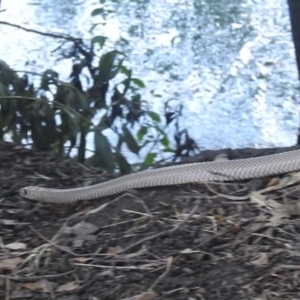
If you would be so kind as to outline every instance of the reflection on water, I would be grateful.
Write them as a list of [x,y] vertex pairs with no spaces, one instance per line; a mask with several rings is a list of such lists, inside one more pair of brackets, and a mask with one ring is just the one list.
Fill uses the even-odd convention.
[[[202,149],[211,148],[257,146],[287,146],[295,143],[298,123],[297,101],[298,83],[293,45],[291,40],[288,14],[286,0],[269,0],[267,6],[265,1],[215,0],[198,1],[186,0],[146,0],[142,1],[124,0],[106,2],[105,9],[110,11],[105,20],[98,17],[91,20],[90,11],[98,6],[98,1],[49,0],[47,1],[27,0],[4,1],[2,6],[8,10],[1,14],[1,19],[13,23],[48,32],[62,32],[88,39],[92,22],[101,22],[105,24],[95,28],[91,35],[105,34],[110,38],[109,46],[124,50],[129,58],[127,64],[134,69],[135,77],[141,78],[147,85],[145,97],[156,110],[160,110],[164,101],[175,98],[185,106],[183,125],[187,127]],[[60,42],[2,25],[0,29],[2,40],[0,47],[1,58],[18,70],[23,69],[38,71],[53,68],[67,79],[70,72],[71,61],[56,62],[57,56],[51,52]],[[156,99],[151,92],[163,96]]]

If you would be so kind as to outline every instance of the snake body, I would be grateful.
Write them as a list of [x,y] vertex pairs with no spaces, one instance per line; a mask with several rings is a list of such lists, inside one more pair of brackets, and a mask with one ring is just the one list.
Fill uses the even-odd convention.
[[265,156],[242,159],[184,164],[155,169],[147,170],[130,174],[105,182],[90,186],[71,189],[54,189],[31,186],[22,188],[19,192],[22,197],[33,200],[54,203],[72,203],[81,200],[88,200],[121,193],[131,189],[140,188],[176,185],[191,183],[219,181],[229,181],[251,179],[292,172],[300,170],[300,150],[295,150],[287,152]]

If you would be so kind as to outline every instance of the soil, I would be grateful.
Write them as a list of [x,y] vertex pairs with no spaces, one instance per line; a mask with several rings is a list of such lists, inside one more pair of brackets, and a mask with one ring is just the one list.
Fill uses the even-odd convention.
[[[18,191],[21,187],[32,185],[60,188],[77,187],[98,183],[113,178],[100,170],[86,167],[69,160],[58,159],[41,152],[30,150],[14,144],[1,142],[0,147],[0,299],[105,299],[112,300],[131,299],[140,300],[163,299],[235,300],[242,299],[300,299],[300,224],[298,203],[300,191],[297,176],[267,178],[233,183],[199,184],[129,191],[124,194],[91,201],[79,202],[73,205],[55,205],[26,200],[19,196]],[[258,192],[268,187],[269,191],[263,194]]]

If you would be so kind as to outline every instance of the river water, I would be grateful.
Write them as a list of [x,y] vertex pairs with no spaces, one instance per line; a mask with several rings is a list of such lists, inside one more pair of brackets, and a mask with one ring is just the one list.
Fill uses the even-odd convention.
[[[164,102],[171,99],[184,104],[184,116],[180,125],[187,128],[201,149],[216,149],[226,147],[260,147],[289,146],[295,143],[299,120],[298,101],[299,86],[286,0],[268,0],[268,6],[264,0],[146,0],[142,1],[124,0],[105,1],[105,9],[110,11],[105,20],[100,17],[90,18],[91,11],[100,6],[99,1],[53,0],[2,0],[2,8],[7,11],[0,13],[0,20],[45,32],[65,33],[78,37],[87,38],[97,35],[106,35],[109,39],[108,47],[122,49],[128,56],[127,65],[133,69],[135,77],[142,79],[147,87],[144,94],[144,99],[150,102],[154,110],[160,111]],[[41,72],[48,68],[52,68],[61,74],[61,79],[68,80],[71,67],[71,60],[57,61],[57,53],[52,51],[62,42],[56,40],[0,24],[1,41],[0,46],[0,58],[17,70]],[[90,32],[91,24],[100,22],[104,24]],[[93,149],[93,139],[89,136],[89,147]],[[158,93],[162,97],[154,97]]]

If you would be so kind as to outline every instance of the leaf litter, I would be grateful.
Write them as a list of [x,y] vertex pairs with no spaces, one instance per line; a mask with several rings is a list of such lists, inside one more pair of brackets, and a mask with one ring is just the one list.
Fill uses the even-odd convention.
[[85,201],[70,205],[56,205],[36,202],[23,199],[18,195],[18,190],[23,186],[36,185],[59,188],[75,187],[98,183],[115,177],[95,168],[88,168],[71,161],[58,159],[46,154],[9,143],[1,142],[0,147],[0,174],[1,178],[0,203],[0,299],[129,299],[133,300],[172,299],[300,299],[300,235],[299,172],[285,176],[230,183],[212,183],[154,188],[129,192],[119,195],[91,201]]

